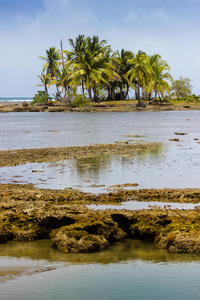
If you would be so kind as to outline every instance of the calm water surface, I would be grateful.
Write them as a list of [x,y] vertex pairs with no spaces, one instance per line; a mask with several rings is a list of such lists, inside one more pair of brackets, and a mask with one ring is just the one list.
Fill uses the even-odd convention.
[[[123,155],[101,156],[85,159],[63,161],[41,164],[28,164],[24,166],[1,168],[1,182],[18,182],[25,183],[32,182],[39,187],[61,189],[68,187],[79,188],[84,191],[93,193],[106,192],[113,184],[138,183],[138,188],[198,188],[200,180],[200,145],[198,141],[200,137],[200,111],[166,112],[138,112],[116,113],[20,113],[0,114],[1,134],[1,149],[11,149],[87,145],[95,143],[112,143],[116,141],[129,141],[129,143],[156,142],[162,142],[158,149],[139,152],[135,155]],[[175,132],[187,133],[187,135],[176,136]],[[172,138],[179,138],[179,142],[168,141]],[[139,135],[142,137],[127,137],[127,135]],[[32,172],[34,170],[39,172]]]
[[[125,112],[119,113],[115,112],[101,113],[47,113],[43,112],[37,113],[0,113],[0,122],[1,130],[0,135],[1,143],[0,150],[11,149],[37,148],[48,147],[77,146],[88,145],[92,143],[112,143],[121,140],[126,140],[125,135],[139,135],[146,136],[145,141],[167,142],[169,138],[174,138],[174,132],[188,132],[190,141],[194,138],[200,138],[200,111],[166,111],[162,112]],[[179,138],[184,141],[185,136]]]
[[0,292],[2,299],[13,299],[20,300],[31,299],[73,299],[77,300],[96,299],[150,299],[167,299],[171,300],[180,299],[191,299],[195,300],[199,299],[200,293],[199,281],[200,269],[199,256],[170,254],[163,250],[156,249],[153,244],[135,240],[123,243],[119,243],[100,253],[90,254],[62,254],[50,248],[49,241],[37,241],[29,243],[9,243],[6,245],[0,245],[0,249],[2,257],[0,257]]

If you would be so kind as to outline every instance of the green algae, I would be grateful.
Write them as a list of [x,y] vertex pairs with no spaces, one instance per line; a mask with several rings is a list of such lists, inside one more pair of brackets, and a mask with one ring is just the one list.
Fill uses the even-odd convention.
[[163,209],[154,207],[147,210],[127,211],[129,210],[113,210],[95,211],[85,206],[87,204],[94,204],[119,203],[133,199],[149,201],[155,200],[160,201],[168,199],[175,201],[197,203],[199,200],[200,194],[198,189],[173,190],[168,189],[158,190],[144,190],[120,191],[111,193],[98,195],[86,194],[77,190],[70,189],[62,190],[47,190],[37,189],[32,185],[19,185],[0,185],[0,243],[5,243],[12,240],[17,241],[34,241],[32,240],[51,238],[53,247],[58,250],[64,252],[93,252],[105,249],[114,242],[123,240],[127,238],[138,239],[152,241],[160,248],[166,249],[170,252],[196,253],[200,253],[200,210],[198,207],[193,210]]

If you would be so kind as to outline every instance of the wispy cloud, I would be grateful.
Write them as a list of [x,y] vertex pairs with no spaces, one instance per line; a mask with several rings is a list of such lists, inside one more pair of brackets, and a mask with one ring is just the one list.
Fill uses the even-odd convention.
[[146,20],[149,22],[155,21],[158,22],[168,23],[172,21],[168,13],[163,9],[155,9],[155,10],[146,16]]
[[137,16],[134,10],[130,10],[125,18],[125,22],[127,22],[128,23],[136,20]]

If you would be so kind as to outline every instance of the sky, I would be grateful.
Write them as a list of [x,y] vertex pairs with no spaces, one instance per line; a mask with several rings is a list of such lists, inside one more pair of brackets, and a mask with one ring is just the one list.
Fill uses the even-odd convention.
[[100,40],[105,39],[114,51],[123,49],[133,51],[134,55],[139,49],[150,55],[157,53],[161,55],[163,59],[167,61],[171,68],[171,73],[175,81],[179,76],[190,78],[193,86],[193,93],[200,95],[200,40],[199,36],[200,28],[200,0],[82,0],[0,0],[0,97],[33,97],[40,87],[34,87],[38,83],[44,61],[38,58],[40,55],[45,56],[45,50],[53,46],[60,49],[60,37],[63,42],[63,48],[67,50],[71,49],[67,39],[74,39],[80,34],[87,36],[98,35]]

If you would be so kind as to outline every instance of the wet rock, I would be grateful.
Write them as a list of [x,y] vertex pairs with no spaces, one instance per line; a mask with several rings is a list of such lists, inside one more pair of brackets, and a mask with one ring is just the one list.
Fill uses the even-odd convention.
[[22,230],[18,229],[13,240],[19,242],[27,242],[32,241],[36,239],[37,239],[37,232],[34,230]]
[[108,242],[104,237],[99,235],[89,234],[85,231],[77,231],[79,230],[71,232],[71,231],[62,232],[64,231],[59,231],[55,236],[53,239],[52,248],[53,248],[61,252],[70,253],[84,253],[97,252],[103,250],[104,250],[108,247],[109,243]]
[[138,183],[124,183],[126,184],[121,184],[111,185],[110,188],[117,188],[132,187],[137,187],[138,185]]
[[141,101],[137,103],[136,107],[141,108],[146,108],[147,106],[147,104]]
[[177,138],[171,138],[173,139],[169,139],[169,141],[174,141],[178,142],[181,141]]
[[25,109],[26,108],[30,105],[25,101],[22,103],[22,105]]
[[177,232],[169,232],[167,236],[163,236],[159,237],[157,244],[159,247],[168,250],[169,252],[182,253],[200,253],[200,234],[176,231]]
[[59,229],[52,231],[50,235],[53,242],[52,247],[60,251],[65,252],[95,252],[100,251],[107,248],[110,242],[118,240],[122,240],[126,237],[126,233],[118,227],[117,223],[112,220],[109,216],[105,216],[103,213],[99,214],[88,215],[81,219],[76,223],[72,225],[63,227]]
[[175,132],[174,134],[177,135],[188,135],[188,133]]

